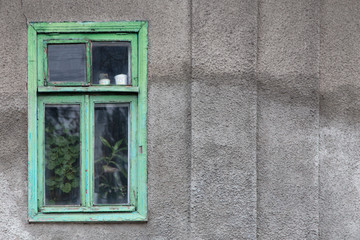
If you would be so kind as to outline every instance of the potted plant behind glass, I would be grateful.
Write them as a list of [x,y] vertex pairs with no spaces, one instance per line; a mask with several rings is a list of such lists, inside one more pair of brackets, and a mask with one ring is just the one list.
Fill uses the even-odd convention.
[[48,205],[71,204],[77,202],[79,191],[80,178],[79,173],[79,152],[80,146],[78,134],[71,133],[68,129],[58,124],[55,126],[49,123],[45,130],[45,158],[46,172],[45,176],[46,192],[46,204]]
[[128,178],[127,165],[128,161],[127,154],[127,146],[126,142],[122,139],[116,142],[113,146],[105,138],[99,137],[102,143],[106,150],[104,156],[94,161],[97,169],[99,169],[99,174],[95,177],[99,182],[97,191],[100,202],[111,204],[118,204],[122,203],[127,202],[127,184]]

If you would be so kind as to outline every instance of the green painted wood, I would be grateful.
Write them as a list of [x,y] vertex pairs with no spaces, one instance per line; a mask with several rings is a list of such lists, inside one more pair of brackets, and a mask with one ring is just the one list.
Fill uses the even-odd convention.
[[38,198],[37,205],[38,203],[38,208],[44,205],[44,195],[45,197],[44,190],[44,170],[45,162],[44,164],[45,148],[45,135],[45,120],[44,122],[45,117],[44,104],[38,97],[38,107],[37,116],[38,120],[37,131],[38,140],[37,142],[38,146],[37,151],[38,152],[37,157],[38,155],[37,162],[37,169],[38,167],[37,176],[37,184],[38,194]]
[[130,133],[131,131],[130,138],[130,165],[129,167],[130,171],[129,188],[130,186],[129,193],[129,200],[131,205],[133,205],[137,206],[138,190],[138,170],[137,172],[138,166],[138,136],[138,124],[137,126],[138,120],[138,105],[137,98],[134,98],[132,102],[130,102]]
[[37,186],[36,182],[37,176],[37,115],[37,96],[36,92],[37,88],[37,54],[36,50],[37,42],[37,34],[35,30],[32,26],[28,26],[28,32],[27,30],[28,38],[27,46],[28,68],[28,82],[27,86],[28,90],[28,215],[29,219],[33,218],[38,212],[37,205]]
[[88,41],[87,40],[86,47],[86,81],[89,86],[91,82],[92,65],[91,58],[92,49],[91,48],[91,43]]
[[49,38],[49,35],[41,35],[42,37],[42,39],[45,49],[48,44],[77,44],[81,43],[86,44],[90,41],[83,39],[73,39],[69,37],[67,38],[61,37],[63,38],[59,38],[59,36],[63,36],[56,34],[57,38]]
[[141,21],[133,21],[129,22],[123,21],[125,22],[71,22],[51,23],[47,23],[43,22],[39,23],[29,23],[39,33],[57,33],[78,32],[89,32],[93,33],[102,32],[133,32],[137,33],[141,29],[143,25],[148,23]]
[[[39,51],[39,56],[44,56],[38,61],[40,61],[38,65],[40,66],[38,71],[42,73],[40,77],[40,82],[39,86],[88,86],[92,85],[96,86],[100,86],[102,85],[91,84],[91,77],[92,70],[91,53],[92,55],[91,47],[91,43],[101,41],[101,42],[112,41],[123,41],[130,42],[131,46],[131,74],[130,79],[133,86],[137,86],[138,71],[137,64],[137,35],[129,33],[118,34],[110,33],[85,34],[81,33],[82,34],[40,34],[39,38],[39,42],[42,42],[42,51]],[[70,44],[72,43],[86,43],[86,63],[87,67],[86,82],[54,82],[48,81],[47,54],[47,44]]]
[[41,93],[61,92],[65,93],[72,93],[76,92],[80,93],[89,92],[99,92],[97,93],[106,92],[104,93],[108,92],[117,93],[115,92],[122,93],[136,93],[140,92],[138,87],[126,86],[120,86],[112,85],[104,86],[98,85],[95,85],[87,87],[82,87],[76,86],[78,87],[72,87],[56,86],[38,87],[37,91]]
[[81,96],[81,114],[80,125],[81,147],[81,169],[80,167],[81,174],[80,172],[81,179],[80,183],[81,197],[81,206],[87,206],[89,201],[88,196],[87,188],[88,186],[88,170],[87,172],[88,164],[88,153],[87,155],[88,149],[86,143],[88,137],[87,134],[87,100],[86,96]]
[[129,213],[120,213],[116,214],[112,213],[91,213],[87,214],[83,213],[61,214],[57,214],[41,213],[37,215],[30,219],[30,222],[88,222],[130,222],[135,221],[139,222],[142,221],[147,221],[146,217],[145,217],[137,212],[133,212]]
[[147,219],[147,123],[147,59],[147,47],[148,49],[147,30],[148,26],[146,22],[142,27],[139,32],[139,93],[138,97],[139,101],[139,114],[138,119],[139,131],[138,135],[139,143],[140,149],[139,147],[138,170],[138,196],[137,211]]
[[[44,136],[45,130],[45,104],[79,104],[81,117],[80,122],[80,139],[82,140],[86,138],[85,133],[86,133],[85,128],[84,105],[84,96],[70,96],[54,95],[49,96],[38,96],[38,154],[37,164],[38,168],[37,176],[38,202],[38,208],[42,208],[44,205],[45,187],[45,183],[44,181],[45,177],[44,173],[45,167],[45,148],[44,150],[45,142]],[[82,186],[85,178],[83,170],[85,167],[85,149],[83,145],[81,145],[80,154],[80,177]],[[85,207],[85,193],[84,188],[80,188],[81,204]]]
[[[43,60],[40,66],[44,66],[43,67],[44,76],[43,74],[44,85],[51,86],[61,85],[64,86],[79,86],[86,85],[89,83],[88,79],[90,79],[90,75],[88,71],[87,70],[86,82],[54,82],[48,81],[48,65],[47,48],[48,44],[69,44],[82,43],[86,44],[86,49],[88,50],[88,41],[84,40],[63,39],[55,40],[48,40],[45,35],[41,37],[43,44],[42,43],[43,48],[42,55],[43,53]],[[87,50],[86,52],[86,56],[88,61],[88,52]]]
[[[28,94],[29,100],[29,222],[89,222],[108,221],[113,222],[126,221],[147,221],[147,188],[146,184],[147,174],[146,162],[147,152],[147,135],[146,131],[147,111],[147,22],[123,22],[117,23],[31,23],[28,28],[28,82],[29,90]],[[81,103],[81,184],[82,188],[81,195],[81,206],[77,207],[53,206],[44,206],[44,152],[43,148],[44,144],[44,103],[74,103]],[[130,159],[129,200],[130,206],[119,205],[109,206],[93,206],[94,184],[93,180],[94,172],[94,106],[95,102],[130,102]],[[70,86],[65,84],[53,86],[44,86],[47,68],[46,63],[46,44],[53,43],[87,42],[87,81],[90,81],[91,65],[91,41],[131,41],[131,78],[132,86],[103,86],[99,85],[85,86]]]
[[82,206],[85,206],[89,209],[92,205],[92,199],[93,197],[91,189],[92,189],[91,183],[92,185],[93,168],[91,165],[91,141],[91,136],[92,136],[90,132],[91,130],[90,123],[91,125],[91,114],[90,99],[88,95],[85,95],[84,98],[85,99],[84,114],[85,120],[84,118],[85,123],[84,130],[84,136],[83,145],[85,149],[84,153],[85,157],[85,169],[84,167],[85,178],[84,180],[85,186],[83,187],[85,191],[85,199],[86,203]]
[[39,34],[39,39],[42,39],[42,41],[46,41],[46,43],[66,43],[69,41],[77,42],[76,41],[84,43],[84,42],[93,41],[126,41],[128,42],[137,41],[137,38],[138,34],[130,33],[61,33],[63,34],[55,33],[50,33],[48,34]]
[[46,75],[47,77],[47,64],[46,59],[45,59],[47,54],[46,51],[46,46],[43,42],[43,38],[44,36],[37,34],[37,44],[36,48],[37,54],[36,59],[37,57],[37,82],[38,86],[44,85],[45,77]]
[[131,50],[131,85],[137,87],[138,85],[138,38],[136,35],[132,35],[130,36]]
[[[41,43],[42,48],[38,48],[42,50],[40,51],[39,52],[39,59],[40,61],[38,65],[39,70],[38,72],[42,74],[38,77],[41,78],[37,81],[43,82],[44,85],[48,85],[49,83],[48,78],[49,80],[48,62],[48,58],[47,45],[45,41],[39,40],[39,46]],[[40,57],[41,56],[43,57]]]
[[91,206],[94,206],[93,200],[94,192],[94,148],[95,150],[94,141],[95,131],[94,113],[95,103],[129,103],[130,105],[130,149],[129,153],[130,177],[128,186],[129,188],[129,200],[130,205],[135,205],[134,199],[137,196],[130,196],[133,192],[137,193],[137,185],[132,185],[132,182],[136,180],[138,176],[135,168],[132,168],[133,164],[135,167],[137,163],[137,159],[131,156],[134,156],[137,148],[136,143],[136,134],[137,112],[137,96],[127,95],[98,95],[94,96],[90,96],[90,115],[89,119],[90,123],[89,125],[90,127],[89,131],[90,135],[89,139],[91,139],[90,150],[90,156],[91,176],[89,187],[91,192],[92,198],[91,197],[92,202]]
[[72,213],[81,212],[85,213],[98,212],[134,212],[136,208],[134,207],[136,206],[127,206],[123,205],[125,206],[111,206],[91,207],[43,207],[39,210],[43,213],[62,213],[67,212]]

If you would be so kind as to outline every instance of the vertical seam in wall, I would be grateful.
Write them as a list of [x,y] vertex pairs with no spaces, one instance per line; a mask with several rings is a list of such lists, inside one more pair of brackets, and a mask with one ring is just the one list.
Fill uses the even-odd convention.
[[318,150],[317,148],[318,156],[318,187],[318,222],[317,226],[318,234],[318,239],[321,239],[320,226],[320,219],[321,215],[320,211],[321,197],[321,188],[320,190],[321,184],[321,172],[320,168],[321,160],[320,152],[321,148],[320,143],[321,145],[321,119],[320,121],[321,113],[320,115],[321,107],[321,65],[322,57],[321,59],[322,39],[321,29],[322,25],[322,5],[323,1],[321,0],[319,2],[318,10],[319,8],[318,28],[319,40],[318,45],[319,43],[318,50],[318,89],[317,93],[318,101],[318,145],[317,143]]
[[192,181],[192,172],[193,160],[192,156],[193,156],[192,152],[193,148],[193,143],[192,136],[193,138],[192,125],[193,120],[192,111],[192,100],[193,94],[192,96],[193,74],[193,1],[189,0],[189,25],[190,23],[189,30],[189,45],[190,55],[189,84],[189,98],[190,124],[190,143],[189,141],[190,146],[189,148],[190,154],[189,153],[190,160],[190,177],[189,182],[190,180],[189,188],[190,186],[189,196],[188,217],[188,235],[190,240],[192,236]]
[[260,21],[261,17],[260,12],[260,1],[262,0],[257,0],[257,11],[256,42],[256,58],[255,67],[255,71],[256,91],[255,89],[256,99],[255,111],[256,117],[255,121],[256,126],[255,135],[255,162],[256,172],[255,170],[256,178],[256,184],[255,188],[256,194],[256,206],[255,210],[256,218],[256,228],[255,232],[256,236],[256,239],[258,239],[258,220],[259,201],[258,182],[259,184],[258,175],[258,152],[259,126],[258,122],[259,116],[258,108],[259,109],[258,93],[259,87],[259,53],[260,31]]
[[24,11],[23,8],[23,0],[20,0],[20,2],[21,12],[25,19],[25,23],[26,27],[27,30],[28,20],[27,16],[26,16]]

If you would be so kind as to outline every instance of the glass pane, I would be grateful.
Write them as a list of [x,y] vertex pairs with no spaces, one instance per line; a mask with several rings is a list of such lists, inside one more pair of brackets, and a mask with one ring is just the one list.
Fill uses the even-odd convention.
[[80,205],[80,192],[79,188],[80,182],[80,105],[56,105],[46,104],[45,107],[45,205]]
[[95,189],[94,204],[122,204],[128,202],[128,144],[129,104],[95,104],[95,177]]
[[48,60],[49,82],[86,82],[86,63],[85,44],[53,44],[48,46]]
[[[101,84],[108,85],[106,84],[130,85],[130,42],[98,42],[92,44],[92,62],[93,84]],[[111,81],[104,81],[108,79]],[[116,82],[115,78],[118,79]]]

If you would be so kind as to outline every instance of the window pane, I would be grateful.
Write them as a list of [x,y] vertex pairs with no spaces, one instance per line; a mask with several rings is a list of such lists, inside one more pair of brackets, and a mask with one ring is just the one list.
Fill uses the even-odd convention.
[[45,205],[80,205],[80,192],[79,188],[80,184],[80,105],[56,105],[46,104],[45,107]]
[[94,204],[122,204],[128,202],[128,144],[129,104],[95,104],[95,159],[95,189]]
[[85,44],[53,44],[48,46],[48,60],[49,82],[86,82],[86,63]]
[[[130,71],[130,42],[102,42],[100,43],[92,43],[92,49],[93,83],[95,84],[99,84],[100,79],[109,79],[111,84],[116,84],[115,76],[122,74],[127,80],[127,82],[121,82],[122,85],[130,84],[130,79],[129,75]],[[117,83],[120,84],[120,82]]]

